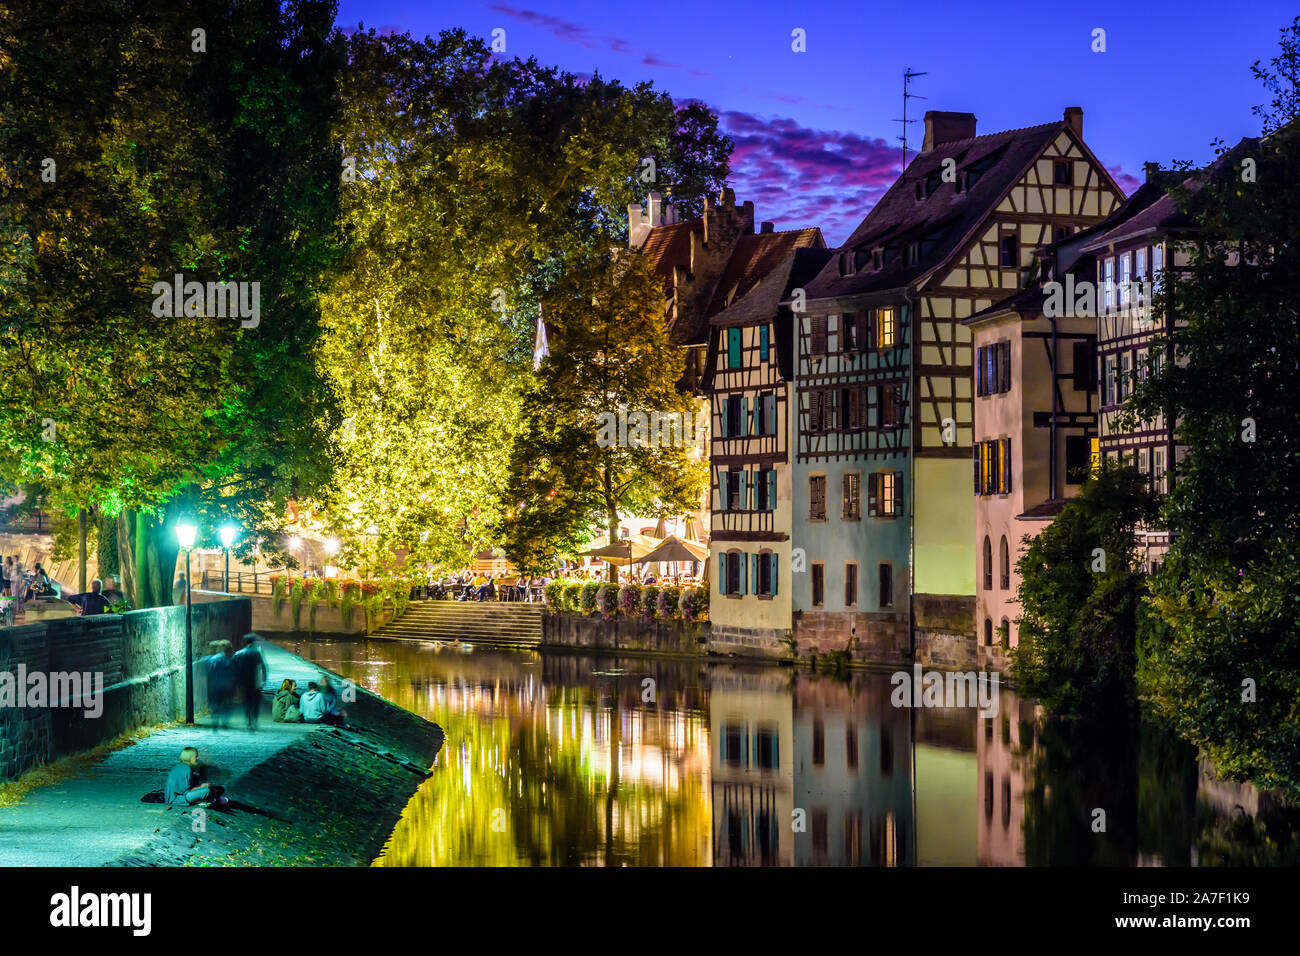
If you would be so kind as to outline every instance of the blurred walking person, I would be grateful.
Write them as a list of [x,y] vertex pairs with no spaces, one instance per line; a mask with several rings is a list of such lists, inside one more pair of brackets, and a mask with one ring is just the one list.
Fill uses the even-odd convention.
[[262,688],[267,676],[266,663],[258,645],[259,635],[251,633],[245,635],[245,645],[233,656],[238,687],[248,728],[254,731],[258,730],[258,723],[262,701]]

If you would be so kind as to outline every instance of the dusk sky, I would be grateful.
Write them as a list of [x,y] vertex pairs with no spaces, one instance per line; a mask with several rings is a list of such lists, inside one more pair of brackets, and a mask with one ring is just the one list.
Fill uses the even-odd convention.
[[[745,2],[541,2],[401,2],[397,0],[340,0],[339,26],[405,30],[420,36],[456,26],[487,39],[495,28],[505,29],[508,54],[625,82],[649,81],[678,99],[698,99],[713,109],[736,144],[731,181],[739,201],[754,200],[758,220],[774,220],[778,230],[819,225],[831,246],[843,241],[899,172],[902,75],[906,67],[929,74],[913,81],[909,117],[920,119],[926,109],[974,112],[980,134],[1059,120],[1066,105],[1083,107],[1085,140],[1127,192],[1135,186],[1145,161],[1209,160],[1215,137],[1232,143],[1259,130],[1250,108],[1268,99],[1249,69],[1252,62],[1277,55],[1279,31],[1298,13],[1296,1],[1079,4],[1042,3],[805,3],[756,0]],[[807,53],[792,52],[792,30],[805,30]],[[1093,30],[1105,29],[1106,53],[1092,52]],[[909,125],[909,147],[919,147],[924,128],[920,122]]]

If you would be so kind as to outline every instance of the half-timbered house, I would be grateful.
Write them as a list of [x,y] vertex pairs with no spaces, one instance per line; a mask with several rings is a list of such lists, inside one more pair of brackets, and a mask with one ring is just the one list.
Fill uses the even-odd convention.
[[[1234,164],[1257,147],[1258,140],[1247,138],[1208,167],[1189,176],[1185,171],[1162,171],[1149,163],[1146,184],[1082,246],[1095,259],[1095,273],[1100,405],[1099,454],[1107,460],[1129,464],[1146,476],[1157,495],[1168,491],[1170,477],[1184,450],[1175,441],[1174,422],[1163,415],[1126,426],[1121,415],[1137,384],[1171,358],[1176,318],[1152,309],[1152,299],[1165,269],[1184,269],[1188,262],[1187,244],[1196,230],[1194,210],[1180,207],[1169,188],[1180,182],[1191,195],[1205,176],[1234,175]],[[1141,558],[1146,571],[1157,570],[1169,546],[1168,531],[1158,528],[1139,529]]]
[[923,654],[947,644],[973,640],[977,561],[970,531],[976,519],[968,482],[973,439],[974,359],[970,330],[962,320],[1011,296],[1027,283],[1036,249],[1106,218],[1123,199],[1123,193],[1083,141],[1081,109],[1071,108],[1056,122],[980,136],[972,113],[928,112],[922,150],[808,287],[796,334],[795,548],[806,550],[806,572],[793,574],[795,637],[806,652],[851,648],[856,655],[889,660],[907,656],[924,640]]
[[711,399],[711,559],[714,563],[713,594],[711,598],[711,647],[780,655],[789,649],[781,642],[792,629],[789,571],[791,564],[790,402],[794,360],[792,312],[781,302],[822,268],[829,256],[818,229],[781,233],[790,245],[781,261],[752,289],[710,320],[712,327],[704,386]]
[[[629,205],[629,246],[649,256],[665,284],[665,310],[671,342],[682,349],[684,371],[680,386],[696,394],[701,413],[696,420],[710,423],[708,400],[702,391],[711,332],[710,320],[750,292],[772,271],[783,266],[794,249],[825,246],[819,230],[812,228],[777,232],[772,222],[763,222],[756,233],[753,202],[737,203],[732,189],[724,188],[717,197],[706,197],[702,217],[679,222],[671,204],[664,203],[658,193],[651,193],[645,207],[638,204]],[[706,493],[697,516],[701,527],[709,529],[710,494]]]

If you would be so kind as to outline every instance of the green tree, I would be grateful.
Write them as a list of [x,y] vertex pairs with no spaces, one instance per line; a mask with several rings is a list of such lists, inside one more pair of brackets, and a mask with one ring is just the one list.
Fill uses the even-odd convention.
[[[699,507],[707,473],[696,400],[676,387],[682,369],[681,352],[669,343],[662,301],[662,279],[642,253],[615,250],[568,269],[545,303],[550,352],[524,402],[524,428],[512,451],[509,482],[503,495],[505,519],[498,529],[508,555],[520,568],[549,568],[557,554],[569,553],[588,538],[593,524],[607,528],[611,542],[617,540],[621,514],[678,514]],[[662,425],[665,420],[678,426],[675,431]]]
[[683,199],[720,184],[731,144],[717,134],[716,119],[698,106],[676,108],[665,94],[642,84],[631,89],[595,77],[588,81],[527,61],[497,59],[482,41],[455,30],[424,40],[359,31],[349,41],[339,133],[354,178],[342,186],[342,223],[350,248],[333,276],[326,311],[328,332],[320,353],[321,366],[341,404],[345,422],[334,435],[340,451],[334,480],[322,500],[331,527],[349,544],[344,560],[355,560],[364,548],[402,548],[419,558],[458,563],[492,541],[506,514],[500,498],[516,436],[531,414],[524,397],[533,386],[532,349],[541,297],[569,267],[626,232],[626,206],[651,187],[640,179],[644,157],[658,155],[654,187],[674,186]]
[[[50,509],[73,515],[81,506],[118,516],[124,576],[137,606],[168,603],[177,550],[172,526],[180,511],[236,517],[248,527],[277,528],[292,490],[317,484],[328,470],[331,397],[314,370],[320,272],[333,258],[339,157],[329,138],[341,49],[332,2],[230,4],[200,0],[151,11],[121,0],[79,0],[54,7],[16,0],[0,20],[0,284],[19,293],[0,304],[0,481],[37,483],[47,491]],[[154,286],[178,273],[188,281],[241,281],[260,286],[260,308],[256,323],[160,311]]]
[[1153,615],[1142,626],[1139,689],[1152,711],[1211,757],[1220,773],[1264,786],[1300,787],[1300,576],[1294,557],[1300,544],[1300,516],[1294,504],[1300,489],[1300,440],[1292,413],[1300,385],[1300,312],[1300,123],[1300,20],[1283,30],[1280,51],[1270,64],[1252,68],[1271,94],[1270,105],[1257,108],[1264,136],[1221,150],[1217,161],[1173,194],[1196,224],[1178,243],[1187,265],[1168,276],[1155,306],[1177,318],[1163,367],[1135,392],[1135,416],[1176,415],[1176,439],[1184,449],[1160,518],[1172,535],[1169,557],[1152,584]]
[[1016,566],[1021,579],[1018,595],[1022,608],[1019,645],[1010,652],[1010,675],[1023,695],[1036,698],[1052,713],[1079,716],[1122,716],[1134,710],[1135,633],[1145,583],[1135,555],[1137,525],[1153,517],[1153,503],[1144,477],[1134,469],[1105,462],[1047,528],[1031,541]]

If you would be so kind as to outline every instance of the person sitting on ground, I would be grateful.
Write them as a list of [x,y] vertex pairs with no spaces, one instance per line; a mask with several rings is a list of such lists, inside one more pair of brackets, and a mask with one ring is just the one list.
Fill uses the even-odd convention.
[[228,806],[228,800],[223,796],[224,791],[222,787],[207,783],[204,779],[205,773],[198,763],[198,750],[191,746],[182,748],[178,764],[172,768],[165,781],[164,792],[165,802],[170,805],[187,806],[203,803],[209,803],[218,808]]
[[73,602],[80,604],[85,616],[109,613],[110,601],[102,594],[103,582],[97,578],[91,581],[91,591],[77,596]]
[[304,718],[298,705],[299,695],[296,690],[296,682],[287,678],[282,681],[282,685],[273,700],[272,717],[274,722],[301,722]]
[[322,718],[322,722],[345,728],[349,726],[346,720],[346,714],[339,705],[339,699],[328,676],[322,674],[320,688],[325,698],[325,714]]
[[299,703],[302,720],[307,723],[321,723],[327,711],[326,698],[316,682],[309,682],[308,689],[301,697]]

